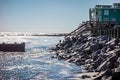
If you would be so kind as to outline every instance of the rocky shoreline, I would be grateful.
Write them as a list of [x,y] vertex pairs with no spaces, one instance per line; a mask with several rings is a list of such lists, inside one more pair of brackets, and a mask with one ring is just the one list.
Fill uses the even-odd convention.
[[[68,36],[62,41],[60,40],[58,44],[57,44],[55,48],[52,48],[52,50],[56,51],[56,55],[51,57],[54,58],[58,58],[60,60],[65,60],[69,62],[74,63],[79,66],[83,66],[87,72],[96,72],[97,74],[92,76],[94,77],[93,80],[120,80],[120,39],[107,37],[106,36],[102,36],[94,37],[90,35],[90,33],[87,34],[77,35],[70,37],[72,36]],[[81,78],[85,79],[91,77],[88,75],[82,75]]]

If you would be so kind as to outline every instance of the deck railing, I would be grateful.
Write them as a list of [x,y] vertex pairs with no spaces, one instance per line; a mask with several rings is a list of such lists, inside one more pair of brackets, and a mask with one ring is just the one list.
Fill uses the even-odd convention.
[[106,36],[116,38],[120,38],[120,28],[117,28],[113,29],[115,28],[112,28],[108,29],[98,29],[93,32],[93,35],[100,36]]
[[[87,21],[85,22],[78,26],[79,27],[67,35],[65,36],[73,36],[81,34],[87,31],[91,31],[91,34],[98,36],[105,36],[117,38],[120,38],[120,26],[117,25],[112,23],[113,22],[100,21],[102,22],[98,21],[100,22],[96,21]],[[115,26],[116,26],[118,27],[116,28],[112,28]],[[113,25],[115,25],[113,27],[112,25]]]

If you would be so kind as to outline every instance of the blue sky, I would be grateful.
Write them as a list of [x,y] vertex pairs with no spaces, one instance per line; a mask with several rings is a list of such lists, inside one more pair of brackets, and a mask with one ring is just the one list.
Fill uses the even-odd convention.
[[111,4],[115,2],[120,2],[120,0],[0,0],[0,31],[5,32],[36,32],[49,33],[53,33],[70,32],[77,28],[79,24],[83,21],[87,21],[88,19],[88,14],[89,8],[93,8],[96,4]]

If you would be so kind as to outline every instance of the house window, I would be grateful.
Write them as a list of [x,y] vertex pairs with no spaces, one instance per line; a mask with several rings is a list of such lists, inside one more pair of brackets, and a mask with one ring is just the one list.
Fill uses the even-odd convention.
[[109,18],[104,18],[104,21],[109,21]]
[[116,18],[112,18],[111,21],[116,21]]
[[104,10],[104,15],[109,15],[109,10]]

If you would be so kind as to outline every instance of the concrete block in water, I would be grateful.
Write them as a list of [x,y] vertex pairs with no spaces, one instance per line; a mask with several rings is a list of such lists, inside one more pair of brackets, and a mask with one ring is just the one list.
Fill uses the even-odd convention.
[[19,43],[9,44],[4,43],[0,44],[0,51],[7,52],[25,52],[25,43],[24,42],[22,43],[17,44]]

